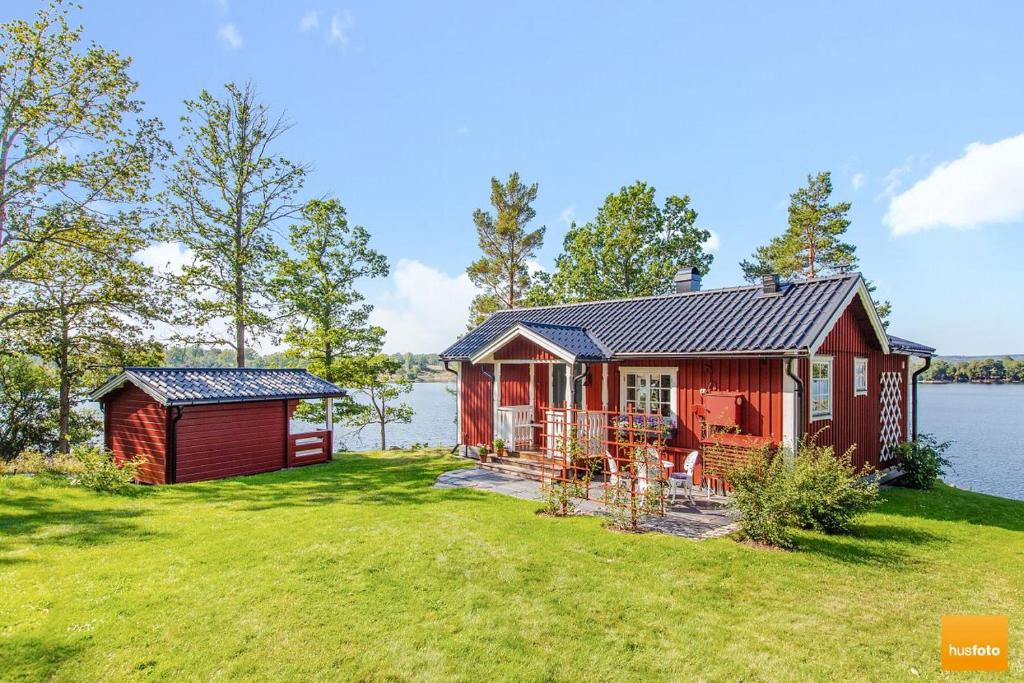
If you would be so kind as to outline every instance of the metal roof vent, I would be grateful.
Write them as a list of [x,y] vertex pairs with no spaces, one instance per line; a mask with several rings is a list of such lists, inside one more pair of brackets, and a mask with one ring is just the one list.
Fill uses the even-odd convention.
[[774,274],[764,274],[762,277],[762,289],[765,294],[778,294],[781,290],[780,275],[772,273]]
[[701,282],[701,275],[696,267],[685,267],[677,272],[674,278],[675,285],[677,293],[695,292],[700,290]]

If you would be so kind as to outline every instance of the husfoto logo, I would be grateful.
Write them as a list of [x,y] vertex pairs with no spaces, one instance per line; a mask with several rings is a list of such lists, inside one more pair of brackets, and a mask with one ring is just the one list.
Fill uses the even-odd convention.
[[1008,617],[1004,615],[947,615],[942,617],[942,669],[948,671],[1006,671],[1008,667]]

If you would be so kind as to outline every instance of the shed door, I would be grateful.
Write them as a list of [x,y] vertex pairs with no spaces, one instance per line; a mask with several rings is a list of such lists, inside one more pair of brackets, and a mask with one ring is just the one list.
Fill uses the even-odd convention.
[[880,461],[884,462],[890,460],[894,457],[894,448],[901,441],[902,406],[903,408],[901,376],[899,372],[882,372],[881,376],[880,391]]

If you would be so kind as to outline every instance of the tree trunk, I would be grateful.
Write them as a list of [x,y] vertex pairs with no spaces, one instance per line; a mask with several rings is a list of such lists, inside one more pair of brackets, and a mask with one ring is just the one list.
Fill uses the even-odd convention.
[[385,424],[383,419],[380,424],[380,433],[381,449],[382,451],[386,450],[386,433]]
[[71,381],[68,363],[68,334],[67,325],[63,323],[62,328],[61,348],[58,358],[59,386],[59,411],[58,434],[58,451],[64,455],[70,452],[69,434],[70,428],[71,396]]
[[245,325],[242,319],[240,317],[236,319],[236,366],[239,368],[244,368],[246,363],[245,350]]

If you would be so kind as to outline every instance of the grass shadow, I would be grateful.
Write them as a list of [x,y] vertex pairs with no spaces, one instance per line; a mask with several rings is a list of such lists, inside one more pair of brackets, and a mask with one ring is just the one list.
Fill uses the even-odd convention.
[[1001,528],[1009,531],[1024,532],[1024,502],[955,488],[939,482],[933,491],[925,491],[896,487],[889,488],[884,491],[885,505],[880,511],[887,514],[948,522],[964,523]]
[[797,548],[801,551],[811,553],[837,561],[854,564],[888,566],[905,565],[910,559],[909,548],[915,546],[933,546],[949,544],[948,539],[926,531],[888,524],[870,524],[856,528],[855,533],[847,535],[830,535],[808,532],[800,535],[797,540]]

